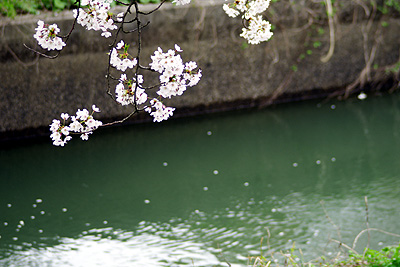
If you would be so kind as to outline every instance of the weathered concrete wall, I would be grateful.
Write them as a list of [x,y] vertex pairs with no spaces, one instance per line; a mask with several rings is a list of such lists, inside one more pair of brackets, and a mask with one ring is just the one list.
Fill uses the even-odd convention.
[[[182,55],[184,61],[192,60],[197,61],[203,72],[203,78],[197,86],[189,89],[183,96],[171,99],[167,104],[178,108],[176,113],[196,110],[206,112],[228,104],[232,107],[244,100],[248,101],[264,99],[257,104],[268,104],[270,99],[285,94],[285,96],[306,94],[317,89],[324,91],[334,88],[342,88],[354,81],[365,66],[364,45],[371,47],[376,43],[376,36],[371,34],[368,41],[364,43],[366,18],[364,18],[362,8],[350,5],[339,15],[335,30],[336,38],[334,56],[326,63],[322,63],[320,59],[329,50],[329,29],[325,19],[321,18],[320,26],[326,34],[316,36],[311,33],[317,31],[308,27],[309,17],[283,3],[274,5],[269,18],[276,27],[272,41],[255,46],[243,47],[244,40],[239,37],[241,26],[241,19],[232,19],[226,16],[221,7],[222,0],[199,0],[189,7],[172,7],[168,4],[148,18],[151,22],[149,27],[144,29],[142,59],[149,62],[150,56],[159,46],[166,50],[173,47],[176,42],[184,51]],[[38,19],[43,19],[47,22],[55,21],[65,33],[72,23],[71,11],[57,15],[47,14],[40,16],[27,16],[13,20],[5,19],[1,20],[0,51],[0,134],[15,131],[46,126],[62,112],[74,113],[78,108],[90,108],[93,103],[101,108],[103,118],[120,118],[131,112],[131,108],[118,106],[105,92],[107,88],[105,79],[108,44],[109,40],[101,37],[99,32],[87,32],[78,25],[67,46],[57,59],[36,58],[34,54],[24,47],[23,43],[35,48],[35,43],[32,36]],[[387,17],[388,26],[379,28],[379,43],[374,62],[380,66],[392,64],[398,60],[400,43],[400,19]],[[299,56],[307,50],[304,45],[312,42],[317,39],[323,45],[300,61]],[[381,22],[377,20],[371,24],[371,32],[378,28]],[[126,36],[125,41],[135,42],[133,36]],[[290,69],[294,65],[298,66],[297,72]]]

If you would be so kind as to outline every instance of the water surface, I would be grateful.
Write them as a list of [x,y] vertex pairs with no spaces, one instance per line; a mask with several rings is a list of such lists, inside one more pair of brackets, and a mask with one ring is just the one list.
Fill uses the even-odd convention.
[[[327,101],[298,103],[260,110],[244,111],[97,131],[86,143],[76,138],[63,148],[53,147],[50,140],[21,147],[0,150],[0,266],[227,266],[226,260],[234,266],[246,266],[248,256],[278,254],[294,245],[302,249],[306,260],[323,255],[335,255],[338,246],[331,239],[339,240],[351,245],[356,235],[366,227],[366,208],[363,197],[368,196],[368,218],[370,226],[399,234],[400,208],[400,96],[396,94],[342,102]],[[398,242],[399,238],[372,232],[370,246],[378,248]],[[361,250],[367,243],[367,235],[360,237],[357,248]],[[324,207],[331,221],[326,218]]]

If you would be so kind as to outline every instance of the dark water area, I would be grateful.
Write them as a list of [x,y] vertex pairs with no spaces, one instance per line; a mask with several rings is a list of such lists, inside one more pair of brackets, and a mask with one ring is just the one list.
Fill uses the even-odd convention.
[[[52,147],[51,140],[0,150],[0,266],[227,266],[225,260],[236,266],[247,266],[247,256],[274,253],[279,261],[279,252],[295,246],[302,249],[306,261],[322,255],[335,256],[340,249],[331,239],[339,240],[351,246],[356,235],[366,227],[366,207],[363,197],[368,196],[368,220],[371,227],[399,234],[400,206],[400,95],[392,94],[363,100],[353,99],[344,102],[332,101],[315,101],[283,105],[262,110],[243,111],[101,130],[95,133],[85,142],[76,137],[64,148]],[[375,250],[398,242],[400,238],[372,231],[370,245]],[[367,234],[360,237],[356,247],[360,252],[367,243]],[[332,221],[339,230],[326,218],[324,208]]]

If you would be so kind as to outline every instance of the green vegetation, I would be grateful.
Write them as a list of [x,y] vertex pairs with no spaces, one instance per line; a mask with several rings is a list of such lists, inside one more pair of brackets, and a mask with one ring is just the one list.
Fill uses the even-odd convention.
[[346,258],[328,260],[323,257],[319,259],[308,262],[304,261],[301,250],[296,250],[294,246],[288,251],[281,253],[283,259],[279,265],[272,254],[270,259],[264,256],[252,257],[249,260],[249,266],[256,267],[284,266],[299,267],[315,267],[319,266],[332,267],[400,267],[400,243],[396,246],[388,246],[379,251],[371,249],[365,249],[363,254],[359,254],[352,250]]
[[398,0],[384,0],[382,4],[380,5],[378,5],[378,10],[382,12],[383,14],[387,14],[388,13],[390,9],[394,9],[399,12],[400,12],[400,1]]
[[[36,14],[42,10],[59,11],[67,9],[70,9],[75,6],[76,0],[0,0],[0,13],[1,15],[13,18],[19,14],[25,14],[29,13],[32,14]],[[162,0],[138,0],[138,2],[143,4],[152,3],[158,3]],[[129,3],[129,0],[122,0],[121,2]]]
[[380,267],[396,267],[400,266],[400,242],[398,246],[390,246],[384,248],[380,251],[369,249],[365,250],[364,254],[358,254],[351,251],[348,259],[339,262],[334,265],[337,266],[357,266]]

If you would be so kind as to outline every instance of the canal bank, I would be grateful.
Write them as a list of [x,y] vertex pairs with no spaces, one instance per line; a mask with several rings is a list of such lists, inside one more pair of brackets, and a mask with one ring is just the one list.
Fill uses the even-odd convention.
[[[351,92],[372,87],[376,90],[396,89],[396,75],[392,75],[390,70],[399,71],[395,68],[399,58],[400,34],[400,20],[396,12],[384,14],[371,7],[359,5],[352,1],[338,1],[337,11],[333,17],[331,27],[324,5],[315,3],[286,4],[281,2],[271,4],[267,17],[275,27],[273,39],[266,43],[249,47],[239,36],[242,25],[240,20],[229,18],[221,8],[223,0],[197,0],[191,6],[177,7],[167,4],[147,18],[152,22],[143,32],[143,59],[149,63],[151,55],[159,46],[166,50],[178,43],[184,51],[182,55],[184,61],[195,60],[203,71],[201,83],[186,92],[183,96],[172,99],[165,104],[178,108],[175,113],[179,117],[247,107],[264,106],[282,102],[335,95],[346,95]],[[65,34],[72,24],[72,12],[63,12],[57,15],[48,13],[37,16],[23,16],[14,20],[2,19],[0,23],[2,27],[0,43],[0,136],[2,140],[47,132],[48,124],[62,112],[74,113],[78,108],[88,108],[95,103],[102,111],[100,118],[104,121],[122,118],[131,112],[131,108],[118,106],[107,94],[105,75],[109,40],[102,38],[98,32],[88,32],[77,26],[68,45],[56,60],[38,58],[22,45],[36,47],[32,36],[38,19],[57,23]],[[150,121],[148,114],[141,114],[130,121]],[[133,42],[128,35],[124,41]]]

